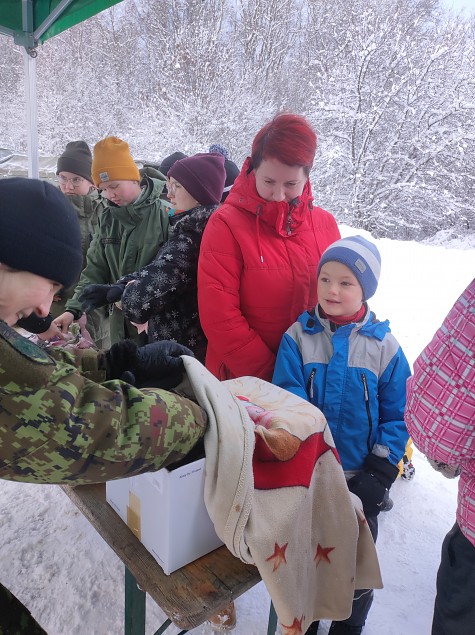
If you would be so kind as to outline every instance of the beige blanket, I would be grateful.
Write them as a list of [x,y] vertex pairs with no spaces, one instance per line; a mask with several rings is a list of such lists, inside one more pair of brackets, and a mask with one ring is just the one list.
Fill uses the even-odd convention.
[[243,561],[257,566],[272,599],[284,635],[304,634],[312,621],[321,619],[342,620],[351,614],[354,589],[383,587],[375,547],[358,498],[349,493],[332,437],[323,414],[308,402],[263,380],[247,377],[220,382],[193,358],[184,357],[185,366],[195,397],[208,414],[209,426],[205,438],[206,462],[205,502],[218,534],[232,552]]

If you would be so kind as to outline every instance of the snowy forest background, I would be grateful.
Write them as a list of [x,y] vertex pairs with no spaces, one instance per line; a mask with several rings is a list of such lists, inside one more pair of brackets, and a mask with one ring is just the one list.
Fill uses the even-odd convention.
[[[68,141],[82,138],[92,145],[109,134],[128,140],[135,159],[157,161],[177,149],[189,153],[205,151],[211,143],[223,143],[238,166],[246,158],[256,131],[278,111],[284,110],[305,114],[318,131],[319,146],[311,178],[317,203],[332,212],[339,222],[370,231],[374,237],[421,240],[431,237],[475,239],[475,16],[454,13],[439,0],[160,0],[127,0],[40,45],[37,61],[37,79],[40,153],[57,157]],[[22,52],[10,38],[0,37],[0,145],[22,153],[26,148]]]

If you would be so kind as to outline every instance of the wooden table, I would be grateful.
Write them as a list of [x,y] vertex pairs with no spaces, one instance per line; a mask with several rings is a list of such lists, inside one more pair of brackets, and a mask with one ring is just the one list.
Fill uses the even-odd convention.
[[[168,618],[154,635],[161,635],[172,623],[182,629],[179,635],[202,624],[260,581],[258,570],[253,566],[244,564],[223,546],[169,575],[165,575],[156,561],[106,501],[104,483],[95,485],[61,486],[62,489],[119,557],[125,565],[125,635],[145,635],[145,606],[146,592],[158,604]],[[271,603],[267,635],[275,635],[277,618]]]

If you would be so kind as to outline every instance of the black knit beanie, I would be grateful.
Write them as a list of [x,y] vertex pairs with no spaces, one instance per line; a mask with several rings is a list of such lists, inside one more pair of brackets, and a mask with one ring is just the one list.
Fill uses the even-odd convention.
[[178,151],[169,155],[163,159],[158,168],[163,175],[167,176],[169,170],[177,160],[187,158],[187,155],[182,152]]
[[220,203],[226,177],[224,165],[224,158],[222,154],[214,153],[199,153],[192,156],[176,161],[169,170],[168,177],[172,177],[178,181],[197,202],[204,206],[208,206]]
[[33,273],[68,287],[76,282],[83,265],[83,260],[79,222],[74,207],[61,191],[46,181],[15,177],[0,180],[0,262],[12,268]]
[[93,183],[91,174],[92,160],[92,155],[89,146],[83,141],[79,140],[68,143],[62,155],[58,158],[56,175],[64,171],[75,174],[84,178],[92,184]]

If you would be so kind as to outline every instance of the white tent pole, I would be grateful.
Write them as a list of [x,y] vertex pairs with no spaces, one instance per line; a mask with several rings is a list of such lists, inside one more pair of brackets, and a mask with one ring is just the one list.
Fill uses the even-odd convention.
[[32,34],[33,28],[33,4],[32,0],[22,0],[22,22],[23,32],[26,36],[23,45],[24,77],[25,87],[27,130],[28,164],[28,176],[31,178],[39,178],[38,138],[37,117],[36,73],[36,59],[37,53],[36,48],[37,42],[35,42]]
[[28,158],[28,176],[31,178],[39,178],[38,129],[37,103],[36,84],[36,57],[32,57],[25,48],[23,50],[25,81],[26,110],[27,126]]

